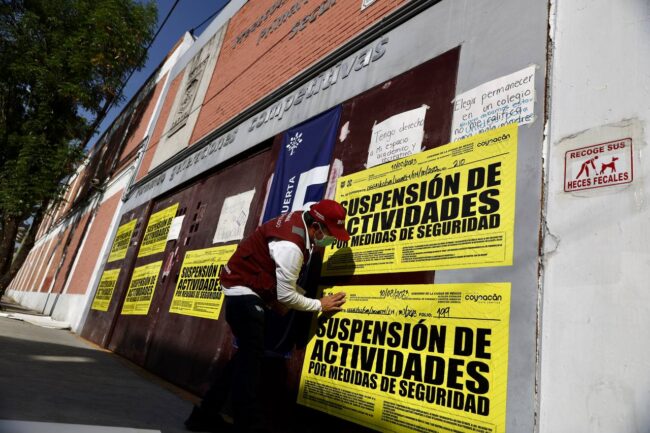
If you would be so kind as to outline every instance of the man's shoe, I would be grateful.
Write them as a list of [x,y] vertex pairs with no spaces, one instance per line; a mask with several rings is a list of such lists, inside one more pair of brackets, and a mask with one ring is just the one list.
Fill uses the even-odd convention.
[[194,406],[192,412],[184,424],[187,430],[194,432],[230,433],[234,430],[231,425],[225,422],[219,414],[214,414],[208,413],[200,408],[199,406]]

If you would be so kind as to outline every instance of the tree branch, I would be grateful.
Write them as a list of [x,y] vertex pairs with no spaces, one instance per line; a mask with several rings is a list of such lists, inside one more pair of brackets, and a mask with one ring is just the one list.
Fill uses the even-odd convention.
[[18,217],[14,215],[4,215],[3,220],[3,235],[0,239],[0,275],[6,273],[10,267],[15,247],[15,241],[19,225]]

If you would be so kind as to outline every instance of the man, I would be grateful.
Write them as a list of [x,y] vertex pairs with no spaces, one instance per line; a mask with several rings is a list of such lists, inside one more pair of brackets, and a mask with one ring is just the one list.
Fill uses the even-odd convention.
[[[221,282],[226,301],[226,319],[237,341],[238,350],[226,368],[232,381],[230,385],[235,426],[239,431],[247,433],[266,431],[260,403],[257,397],[264,351],[265,309],[269,308],[282,313],[292,309],[315,312],[336,313],[345,302],[345,293],[341,292],[318,299],[311,299],[304,296],[304,290],[296,284],[304,264],[308,262],[313,246],[325,247],[339,240],[346,241],[350,238],[344,226],[346,210],[336,201],[326,199],[313,204],[308,211],[301,211],[284,214],[261,225],[252,234],[242,241],[220,275]],[[196,408],[185,424],[189,430],[200,431],[212,423],[214,431],[226,431],[226,425],[216,413],[223,402],[223,390],[217,392],[214,386],[206,395],[200,408]],[[225,385],[217,383],[217,387]]]

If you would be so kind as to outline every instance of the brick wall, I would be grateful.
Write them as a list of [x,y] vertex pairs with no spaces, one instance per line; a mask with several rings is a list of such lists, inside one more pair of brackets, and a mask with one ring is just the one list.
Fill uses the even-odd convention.
[[[361,0],[257,0],[248,3],[231,19],[214,73],[190,142],[193,143],[280,86],[305,69],[406,2],[408,0],[380,0],[363,11],[360,10]],[[255,28],[255,23],[265,16],[267,11],[273,11],[258,27],[246,34],[247,29]],[[268,28],[288,16],[289,17],[272,32]],[[302,30],[294,31],[306,16],[305,25]],[[274,11],[274,5],[281,5]]]
[[34,273],[37,268],[37,263],[43,252],[43,248],[46,248],[46,243],[41,243],[33,248],[29,253],[24,263],[8,287],[11,290],[21,291],[26,290],[27,282]]
[[[48,292],[51,284],[54,279],[57,269],[62,259],[63,247],[68,236],[71,228],[69,227],[56,236],[53,237],[50,249],[47,255],[45,263],[36,279],[33,283],[33,287],[35,291],[44,292]],[[39,285],[41,280],[44,281]],[[45,276],[44,280],[41,279]]]
[[88,182],[90,175],[88,166],[84,165],[80,171],[76,174],[74,176],[69,184],[63,200],[57,210],[54,220],[56,222],[70,211],[80,190],[83,188],[85,182]]
[[[69,245],[65,248],[65,241],[61,244],[60,249],[65,249],[61,254],[65,253],[65,257],[61,256],[63,263],[55,276],[56,280],[52,290],[53,293],[62,293],[71,267],[76,259],[78,250],[81,243],[85,228],[91,215],[90,212],[85,212],[76,224],[71,225],[72,232],[70,234],[71,237]],[[62,262],[57,262],[52,264],[55,271]]]
[[[32,257],[32,261],[26,275],[21,282],[21,290],[28,291],[33,291],[38,289],[41,287],[35,287],[36,284],[39,284],[43,276],[43,271],[47,266],[53,246],[53,240],[46,241],[41,244],[41,251],[30,252],[30,257]],[[22,267],[25,268],[25,263]]]
[[[135,180],[139,180],[147,174],[162,135],[168,118],[183,77],[182,72],[174,79],[170,85],[162,105],[160,113],[155,124],[151,138],[150,138],[148,147]],[[163,82],[166,80],[166,76],[159,81]]]
[[135,119],[137,123],[131,126],[131,129],[125,147],[120,156],[120,161],[127,155],[136,148],[136,147],[143,139],[146,133],[146,130],[152,115],[153,115],[156,103],[164,86],[165,81],[164,78],[158,82],[152,92],[144,98],[141,104],[147,104],[143,114],[140,118]]
[[73,272],[70,277],[70,282],[67,293],[72,294],[82,294],[86,292],[102,247],[105,238],[109,232],[111,222],[122,196],[123,190],[120,190],[102,203],[99,207],[94,220],[87,234],[83,248],[79,253],[79,260]]

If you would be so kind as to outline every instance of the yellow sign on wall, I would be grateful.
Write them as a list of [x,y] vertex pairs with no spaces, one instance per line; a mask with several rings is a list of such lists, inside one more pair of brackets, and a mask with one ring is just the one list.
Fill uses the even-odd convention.
[[137,220],[133,219],[119,227],[111,249],[109,257],[107,262],[109,263],[115,261],[120,260],[125,258],[130,242]]
[[513,251],[517,148],[517,124],[504,127],[389,163],[339,178],[336,198],[347,210],[346,224],[352,238],[347,243],[340,242],[326,249],[323,270],[324,275],[346,275],[512,265]]
[[221,270],[237,248],[236,244],[186,252],[170,308],[170,312],[180,314],[217,320],[223,303],[223,294],[219,277]]
[[150,305],[153,298],[155,288],[162,264],[162,260],[153,263],[135,268],[131,280],[122,309],[121,314],[126,315],[147,315],[149,310]]
[[179,204],[176,203],[151,215],[138,253],[138,257],[144,257],[158,253],[163,252],[166,246],[169,229],[174,218]]
[[102,275],[93,301],[91,309],[101,311],[108,311],[109,306],[113,295],[114,289],[120,273],[120,269],[116,269],[112,270],[105,270]]
[[343,311],[328,319],[321,316],[306,350],[298,398],[298,403],[383,432],[500,433],[505,432],[510,300],[510,283],[473,283],[390,286],[362,286],[334,287],[324,293],[347,292],[348,298]]

